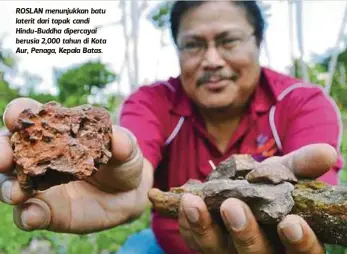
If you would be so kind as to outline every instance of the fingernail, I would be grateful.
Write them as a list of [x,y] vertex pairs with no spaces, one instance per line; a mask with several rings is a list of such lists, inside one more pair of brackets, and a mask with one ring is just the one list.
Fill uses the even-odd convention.
[[21,219],[20,217],[21,222],[21,226],[22,225],[24,229],[29,229],[28,222],[27,224],[28,218],[29,216],[27,211],[23,211],[21,214]]
[[39,229],[46,229],[49,225],[50,221],[50,217],[45,208],[46,204],[43,206],[39,205],[43,203],[42,201],[41,203],[35,202],[28,202],[30,203],[26,203],[26,207],[21,211],[20,218],[20,223],[22,227],[26,230]]
[[8,128],[8,126],[6,124],[6,120],[5,122],[7,112],[9,107],[11,103],[9,103],[6,107],[3,113],[2,122],[3,120],[3,125],[4,125],[7,130]]
[[2,183],[1,188],[1,194],[3,201],[7,203],[11,203],[11,191],[12,185],[11,181],[7,180],[6,181]]
[[232,229],[235,231],[238,231],[244,228],[247,222],[244,208],[240,205],[236,204],[231,207],[229,207],[225,208],[222,212],[224,218]]
[[199,219],[199,213],[197,209],[198,208],[184,208],[184,211],[187,218],[190,223],[197,223]]
[[286,223],[280,226],[281,230],[286,238],[290,241],[293,242],[301,240],[302,236],[303,238],[303,233],[302,228],[300,224],[296,222],[292,222],[294,223]]
[[7,130],[8,128],[8,126],[6,124],[6,117],[8,110],[10,107],[15,101],[15,99],[11,101],[7,104],[7,105],[4,111],[3,112],[3,123],[6,128]]
[[135,135],[129,130],[126,128],[119,126],[113,126],[114,130],[118,130],[116,129],[123,131],[127,136],[130,140],[132,142],[136,144],[137,143],[137,139]]

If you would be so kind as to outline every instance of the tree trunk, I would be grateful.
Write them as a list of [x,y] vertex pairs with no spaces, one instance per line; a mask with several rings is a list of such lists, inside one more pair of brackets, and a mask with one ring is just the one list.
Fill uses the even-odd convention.
[[131,35],[133,44],[132,45],[132,53],[133,75],[133,79],[131,85],[131,89],[132,91],[136,89],[139,84],[139,61],[138,56],[139,26],[140,12],[140,8],[138,0],[132,0],[131,3],[131,21],[132,26]]
[[338,36],[332,56],[331,60],[329,64],[329,73],[327,82],[325,88],[325,92],[326,90],[327,94],[330,94],[331,88],[333,81],[334,76],[338,58],[338,56],[340,52],[340,44],[343,40],[345,27],[346,27],[347,17],[347,3],[346,5],[342,22],[340,30]]
[[303,12],[302,7],[302,0],[296,0],[296,16],[297,34],[298,46],[300,54],[300,66],[304,81],[309,82],[309,77],[308,73],[307,66],[304,61],[304,43],[302,27]]
[[[131,84],[129,85],[133,84],[133,74],[130,62],[130,56],[129,52],[130,48],[129,46],[131,42],[131,38],[129,37],[128,30],[127,10],[126,7],[126,0],[121,0],[120,3],[120,7],[122,11],[122,19],[123,31],[123,35],[125,44],[125,48],[124,63],[123,61],[124,67],[127,71],[128,77],[128,82]],[[121,70],[122,71],[125,69]]]
[[288,9],[289,33],[289,49],[291,62],[290,66],[290,74],[293,76],[295,76],[295,65],[294,46],[294,42],[293,23],[293,0],[288,0]]

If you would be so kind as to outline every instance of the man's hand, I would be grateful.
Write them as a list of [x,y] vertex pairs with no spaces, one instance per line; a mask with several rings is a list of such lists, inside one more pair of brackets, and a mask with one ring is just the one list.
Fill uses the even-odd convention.
[[15,205],[14,214],[14,220],[17,226],[23,230],[29,231],[37,229],[45,229],[56,232],[87,233],[107,229],[126,222],[130,219],[139,215],[145,207],[147,202],[145,193],[152,186],[152,181],[149,163],[144,160],[134,137],[129,131],[118,127],[113,127],[112,148],[112,158],[108,164],[100,169],[96,174],[86,181],[76,181],[53,187],[45,191],[36,193],[23,191],[13,173],[13,154],[9,140],[16,120],[21,112],[28,108],[35,110],[41,106],[39,102],[25,98],[21,98],[13,101],[9,104],[4,115],[4,122],[8,130],[0,133],[0,198],[4,203]]
[[[232,198],[225,200],[221,206],[220,213],[228,232],[227,234],[223,233],[219,226],[213,221],[209,213],[205,204],[201,198],[190,194],[185,194],[182,198],[179,211],[179,223],[180,231],[188,246],[195,250],[205,253],[214,254],[248,254],[252,253],[263,254],[277,253],[275,248],[266,237],[251,211],[249,207],[244,202]],[[271,157],[262,163],[279,162],[292,169],[295,174],[300,177],[317,177],[329,170],[335,163],[337,159],[337,155],[335,149],[329,145],[321,144],[314,144],[302,148],[296,151],[281,157]],[[305,254],[321,254],[325,253],[323,247],[320,243],[310,227],[301,217],[294,215],[288,215],[278,225],[277,230],[282,243],[285,247],[288,254],[300,253]]]

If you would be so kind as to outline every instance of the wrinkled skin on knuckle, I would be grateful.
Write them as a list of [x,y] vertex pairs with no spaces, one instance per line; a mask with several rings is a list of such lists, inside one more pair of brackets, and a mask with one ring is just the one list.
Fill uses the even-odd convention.
[[234,237],[234,243],[238,245],[240,248],[244,249],[248,249],[250,253],[261,253],[262,250],[259,249],[260,244],[262,240],[262,237],[258,234],[247,234],[247,235],[239,237]]
[[142,167],[144,166],[140,165],[138,169],[132,170],[130,170],[131,174],[130,173],[127,179],[129,180],[127,181],[126,182],[125,188],[124,190],[126,191],[135,189],[139,187],[141,183],[142,179]]
[[114,176],[121,179],[119,180],[124,183],[123,190],[126,191],[138,188],[141,183],[143,174],[143,168],[145,164],[144,159],[141,152],[139,151],[138,151],[136,156],[135,156],[129,161],[124,164],[124,165],[120,166],[119,172],[117,172],[118,170],[114,173],[118,175]]

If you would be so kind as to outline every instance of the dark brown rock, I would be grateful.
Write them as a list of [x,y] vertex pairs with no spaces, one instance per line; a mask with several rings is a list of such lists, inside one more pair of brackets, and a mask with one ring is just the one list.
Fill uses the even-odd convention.
[[235,178],[243,179],[245,175],[255,168],[259,163],[253,159],[254,158],[250,155],[242,154],[236,154],[231,156],[227,159],[220,163],[211,173],[207,178],[207,180],[224,179],[237,179]]
[[203,183],[195,183],[190,186],[186,183],[181,189],[176,187],[165,193],[158,190],[155,190],[150,193],[149,197],[153,204],[155,209],[163,214],[167,214],[169,216],[175,216],[177,215],[180,198],[184,193],[191,193],[200,196],[205,202],[211,212],[219,211],[220,206],[226,199],[231,197],[246,201],[250,206],[252,210],[255,214],[259,221],[265,224],[269,224],[277,222],[290,212],[294,204],[292,196],[292,192],[294,188],[292,184],[286,182],[277,185],[261,184],[252,184],[245,180],[214,180]]
[[257,165],[255,169],[254,169],[246,175],[246,179],[248,182],[255,183],[267,183],[278,184],[286,181],[289,182],[293,183],[297,183],[297,179],[293,172],[288,168],[285,166],[281,164],[273,164],[267,163],[269,164],[261,164]]
[[21,113],[16,123],[14,132],[11,138],[11,142],[14,150],[14,159],[20,186],[25,189],[45,190],[53,186],[75,180],[84,179],[94,174],[102,164],[106,164],[111,157],[112,122],[107,111],[102,108],[98,108],[85,105],[73,108],[65,108],[55,102],[51,102],[43,105],[41,109],[37,112],[26,110]]
[[[153,208],[164,216],[177,217],[181,198],[184,193],[191,193],[202,198],[216,223],[220,225],[224,232],[227,232],[220,216],[220,206],[227,198],[238,198],[248,204],[266,234],[271,235],[270,239],[278,238],[276,231],[276,225],[286,214],[297,214],[305,219],[322,243],[339,245],[347,247],[347,186],[330,186],[322,182],[309,179],[297,179],[289,169],[275,162],[263,163],[253,163],[251,157],[237,155],[226,160],[221,167],[217,166],[206,183],[202,183],[193,179],[180,187],[171,188],[168,192],[163,192],[157,189],[152,189],[149,193],[149,198],[153,205]],[[243,178],[242,174],[237,175],[238,170],[249,173],[241,180],[234,180],[238,178]]]
[[[286,214],[296,214],[304,218],[321,241],[326,244],[334,244],[347,247],[347,186],[330,186],[319,181],[301,181],[297,184],[293,185],[287,182],[275,185],[269,184],[249,183],[245,180],[226,180],[220,179],[203,183],[185,184],[182,188],[176,187],[167,192],[163,192],[157,189],[152,189],[149,193],[149,198],[153,205],[153,208],[163,215],[170,217],[177,217],[181,198],[184,193],[191,193],[201,197],[205,202],[208,209],[212,215],[218,215],[221,204],[228,198],[237,198],[247,203],[260,224],[266,226],[276,225]],[[213,216],[217,223],[221,221],[219,217]]]

